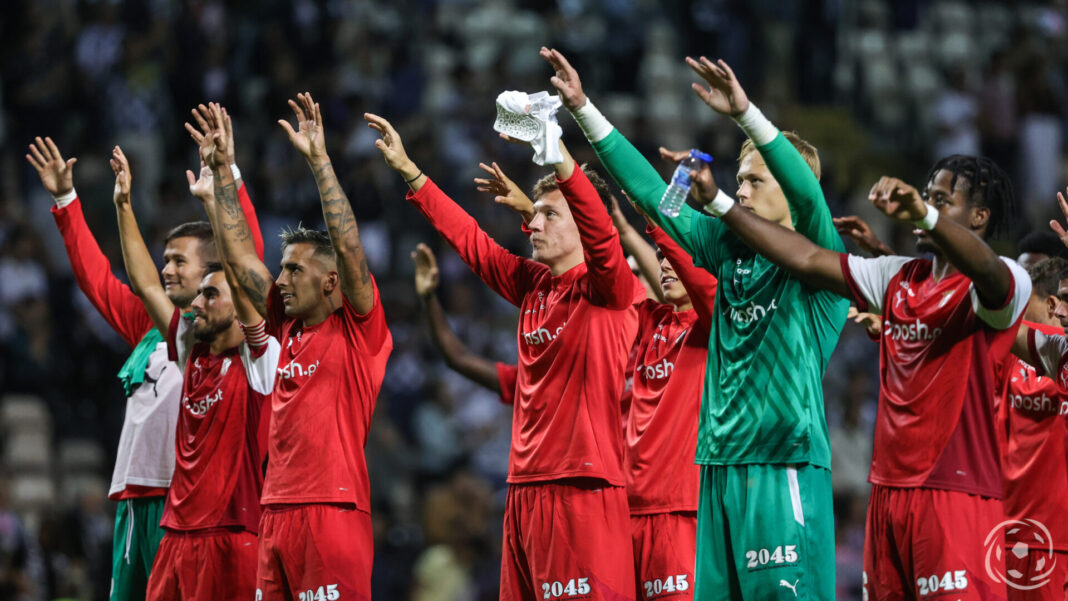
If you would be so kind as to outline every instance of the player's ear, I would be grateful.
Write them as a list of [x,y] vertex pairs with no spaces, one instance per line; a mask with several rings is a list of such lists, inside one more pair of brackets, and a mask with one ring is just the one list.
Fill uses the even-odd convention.
[[1051,319],[1054,315],[1059,302],[1058,296],[1048,295],[1045,300],[1045,304],[1047,308],[1047,314]]
[[335,271],[329,271],[324,276],[322,282],[324,295],[328,296],[339,286],[340,282],[338,273]]
[[971,209],[970,228],[974,230],[978,230],[985,227],[989,220],[990,216],[990,210],[988,207],[980,206],[973,206]]

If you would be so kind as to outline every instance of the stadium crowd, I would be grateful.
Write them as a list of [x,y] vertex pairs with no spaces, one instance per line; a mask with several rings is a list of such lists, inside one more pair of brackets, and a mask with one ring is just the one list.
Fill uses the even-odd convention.
[[[955,153],[993,156],[1012,176],[1027,214],[995,248],[1015,257],[1015,241],[1058,213],[1053,194],[1066,183],[1064,137],[1068,132],[1068,14],[1057,6],[950,2],[761,2],[441,1],[376,3],[304,0],[281,2],[56,2],[6,5],[0,27],[0,149],[0,380],[5,398],[45,408],[43,457],[25,457],[20,416],[4,413],[0,486],[0,599],[106,599],[109,585],[112,519],[106,484],[125,407],[117,374],[129,350],[77,289],[49,210],[53,203],[22,156],[33,136],[47,134],[78,160],[78,187],[87,220],[119,277],[126,280],[110,199],[114,175],[106,164],[114,145],[122,146],[134,166],[138,216],[153,258],[161,257],[164,234],[171,225],[200,218],[201,206],[189,193],[183,173],[199,160],[182,126],[190,108],[209,100],[224,104],[234,119],[237,160],[255,204],[271,270],[281,257],[275,234],[298,221],[316,227],[323,221],[315,182],[275,122],[290,112],[283,99],[311,89],[322,108],[335,169],[360,222],[360,235],[388,315],[394,344],[367,444],[375,544],[373,598],[432,600],[496,599],[512,412],[490,393],[447,370],[426,335],[409,255],[421,241],[437,250],[443,303],[458,334],[476,353],[500,361],[516,360],[515,309],[489,291],[403,199],[406,188],[382,161],[363,113],[389,115],[413,160],[456,198],[498,242],[520,255],[530,247],[515,217],[475,190],[479,162],[494,160],[525,189],[546,172],[529,161],[529,151],[501,142],[493,130],[494,99],[503,89],[540,90],[548,86],[539,46],[559,47],[572,60],[603,111],[647,158],[660,146],[702,148],[718,157],[712,170],[727,191],[734,192],[735,153],[744,135],[727,119],[718,120],[680,83],[693,78],[679,57],[702,54],[726,59],[773,122],[801,133],[821,150],[823,190],[833,215],[861,214],[893,249],[912,249],[909,230],[873,216],[867,192],[879,175],[890,171],[919,181],[936,158]],[[839,599],[861,599],[861,554],[878,381],[878,350],[860,326],[848,323],[827,369],[824,386],[832,452]],[[565,137],[580,164],[597,158],[575,128],[564,122]]]

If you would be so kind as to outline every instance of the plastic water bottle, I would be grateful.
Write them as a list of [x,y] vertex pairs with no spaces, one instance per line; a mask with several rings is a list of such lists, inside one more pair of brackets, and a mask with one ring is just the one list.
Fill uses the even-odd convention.
[[696,149],[691,149],[688,157],[684,158],[678,165],[667,188],[660,201],[658,207],[659,212],[668,217],[673,218],[678,216],[692,186],[691,171],[702,168],[702,163],[709,164],[713,161],[713,157]]

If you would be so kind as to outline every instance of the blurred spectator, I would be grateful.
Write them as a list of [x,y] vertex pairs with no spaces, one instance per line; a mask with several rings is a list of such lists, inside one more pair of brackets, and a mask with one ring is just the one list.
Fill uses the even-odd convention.
[[931,161],[954,154],[973,155],[980,155],[980,145],[978,121],[979,113],[979,104],[977,99],[968,88],[967,73],[963,66],[958,66],[951,71],[948,79],[949,87],[944,90],[934,103],[933,110],[938,133]]

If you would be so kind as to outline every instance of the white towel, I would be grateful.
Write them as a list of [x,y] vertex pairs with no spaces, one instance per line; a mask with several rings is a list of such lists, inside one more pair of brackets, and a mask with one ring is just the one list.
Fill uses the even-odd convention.
[[529,94],[519,91],[504,91],[496,98],[497,116],[493,126],[495,130],[516,139],[530,143],[535,153],[533,160],[537,165],[556,164],[563,161],[563,156],[559,148],[559,140],[563,134],[555,115],[562,105],[558,96],[551,96],[545,91]]

